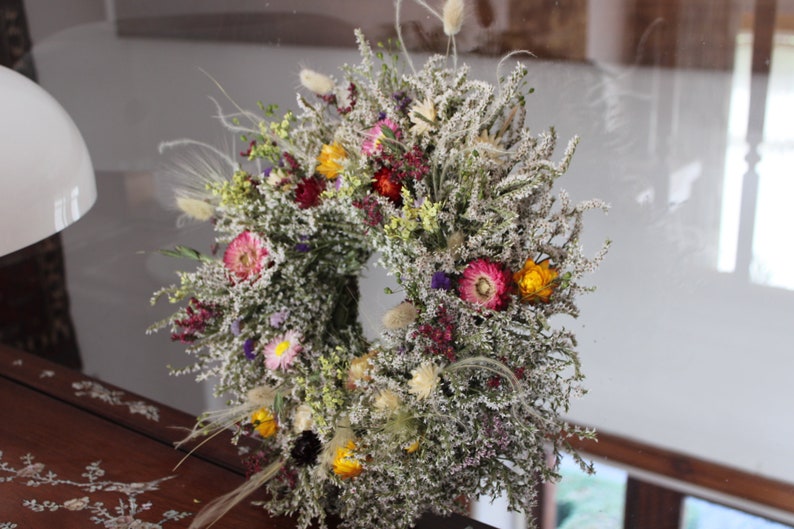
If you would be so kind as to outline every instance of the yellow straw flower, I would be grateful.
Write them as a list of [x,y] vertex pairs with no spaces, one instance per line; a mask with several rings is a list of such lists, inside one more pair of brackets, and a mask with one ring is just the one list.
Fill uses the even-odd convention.
[[355,458],[354,453],[356,445],[353,441],[349,441],[344,448],[338,448],[333,462],[333,472],[343,479],[350,479],[359,475],[363,470],[362,464]]
[[318,159],[319,165],[316,170],[328,179],[331,180],[335,179],[343,169],[343,163],[347,158],[347,154],[342,145],[335,141],[333,143],[323,145]]
[[558,276],[558,270],[549,266],[549,260],[547,259],[539,263],[535,263],[532,259],[527,259],[522,269],[514,274],[513,278],[518,287],[522,302],[539,302],[548,303],[556,285],[555,281]]
[[262,437],[267,438],[272,436],[277,432],[278,428],[277,421],[271,412],[266,408],[260,408],[251,415],[251,422],[254,426],[255,429]]
[[405,452],[410,454],[415,452],[419,449],[420,445],[420,444],[419,440],[414,440],[413,442],[404,447]]

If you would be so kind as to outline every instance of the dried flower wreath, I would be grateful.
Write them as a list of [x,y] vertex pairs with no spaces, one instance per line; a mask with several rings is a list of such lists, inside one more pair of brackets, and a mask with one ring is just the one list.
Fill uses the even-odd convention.
[[[548,450],[558,456],[570,435],[588,435],[559,419],[572,396],[580,394],[582,380],[573,332],[549,323],[553,315],[577,316],[575,297],[589,289],[579,281],[596,267],[607,247],[589,259],[579,242],[585,211],[605,206],[596,200],[575,204],[553,186],[571,162],[577,140],[554,162],[555,132],[533,135],[526,127],[527,69],[520,64],[493,84],[469,78],[468,67],[457,64],[454,42],[463,20],[462,0],[447,0],[441,12],[429,10],[443,22],[453,53],[432,57],[418,70],[407,53],[389,56],[380,45],[376,50],[357,32],[361,63],[341,68],[343,82],[307,69],[299,75],[307,94],[297,96],[298,113],[274,118],[275,109],[262,106],[263,117],[243,110],[221,118],[249,145],[241,160],[189,169],[197,184],[176,190],[176,203],[188,216],[213,222],[223,257],[206,256],[182,246],[167,253],[199,260],[196,270],[180,273],[180,284],[159,291],[183,308],[153,329],[171,327],[173,339],[185,342],[196,363],[181,371],[217,378],[216,392],[230,397],[229,408],[202,416],[188,440],[227,429],[261,440],[261,449],[248,460],[253,474],[243,488],[215,501],[197,517],[194,527],[211,522],[251,491],[264,487],[269,494],[264,506],[273,514],[296,514],[301,528],[334,512],[348,527],[410,527],[424,511],[446,514],[462,510],[461,496],[506,495],[511,508],[528,512],[533,505],[537,480],[555,479],[555,465],[548,466]],[[367,341],[358,322],[358,277],[373,252],[401,286],[393,308],[385,314],[379,340]]]

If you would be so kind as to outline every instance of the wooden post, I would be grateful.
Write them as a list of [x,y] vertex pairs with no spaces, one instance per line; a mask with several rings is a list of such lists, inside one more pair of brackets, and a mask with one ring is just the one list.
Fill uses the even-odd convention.
[[627,481],[625,504],[624,529],[679,529],[681,521],[683,494],[630,477]]

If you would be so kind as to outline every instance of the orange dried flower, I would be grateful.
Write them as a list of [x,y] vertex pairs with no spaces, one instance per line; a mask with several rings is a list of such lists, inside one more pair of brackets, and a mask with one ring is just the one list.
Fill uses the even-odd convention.
[[556,268],[551,267],[548,259],[544,260],[539,263],[535,263],[532,259],[527,259],[522,269],[513,275],[513,280],[518,286],[520,296],[522,301],[531,303],[538,302],[548,303],[553,292],[557,285],[556,280],[559,274]]
[[419,440],[415,440],[412,442],[404,447],[405,452],[409,454],[415,453],[420,447],[420,443]]
[[317,167],[316,171],[330,180],[335,179],[343,169],[343,165],[347,157],[347,153],[342,145],[336,141],[330,144],[326,144],[322,146],[320,155],[318,157],[319,166]]
[[272,413],[266,408],[261,408],[253,413],[251,416],[251,422],[254,426],[255,429],[262,437],[267,438],[275,435],[278,429],[278,425],[276,420]]
[[363,467],[360,461],[354,457],[354,452],[357,446],[353,441],[349,441],[345,447],[338,448],[333,462],[333,472],[343,479],[350,479],[356,477],[363,471]]

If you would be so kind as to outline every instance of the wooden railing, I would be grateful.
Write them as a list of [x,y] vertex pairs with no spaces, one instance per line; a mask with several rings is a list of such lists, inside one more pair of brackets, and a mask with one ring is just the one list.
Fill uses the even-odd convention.
[[[573,448],[594,460],[625,469],[628,474],[626,489],[623,529],[681,529],[683,519],[683,501],[688,496],[701,497],[774,520],[791,524],[794,519],[794,482],[786,482],[750,473],[727,466],[600,431],[596,440],[570,440]],[[539,529],[553,529],[555,525],[553,513],[554,506],[554,485],[546,485],[541,492],[540,510],[535,515],[542,522]]]

